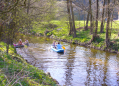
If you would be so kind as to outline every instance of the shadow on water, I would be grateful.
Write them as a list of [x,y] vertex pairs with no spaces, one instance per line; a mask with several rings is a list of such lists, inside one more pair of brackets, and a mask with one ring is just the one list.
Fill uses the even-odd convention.
[[[60,53],[53,52],[50,48],[50,47],[52,43],[54,41],[48,38],[38,37],[33,36],[33,37],[28,36],[30,37],[26,37],[22,39],[24,40],[26,38],[29,40],[30,44],[31,45],[27,48],[24,48],[21,52],[20,54],[25,58],[29,58],[32,65],[33,65],[46,72],[50,72],[51,76],[58,81],[61,86],[65,85],[66,86],[118,86],[119,84],[119,55],[111,53],[93,49],[89,48],[86,48],[78,45],[68,44],[70,43],[61,42],[62,45],[65,46],[65,53],[60,54]],[[23,51],[24,49],[25,51],[25,52]],[[34,59],[31,59],[32,58]]]

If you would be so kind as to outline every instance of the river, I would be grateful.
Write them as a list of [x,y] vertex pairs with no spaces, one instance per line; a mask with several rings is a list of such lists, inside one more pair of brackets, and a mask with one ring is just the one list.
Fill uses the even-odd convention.
[[[112,53],[106,52],[85,47],[68,43],[62,42],[60,43],[66,48],[64,54],[60,54],[52,51],[50,48],[50,47],[52,44],[53,40],[48,38],[32,36],[22,37],[24,36],[20,37],[24,40],[25,38],[29,40],[30,46],[26,48],[25,46],[23,49],[17,49],[17,50],[21,56],[22,55],[25,59],[25,57],[31,59],[28,57],[35,58],[32,62],[32,64],[45,72],[50,72],[51,76],[58,81],[61,86],[65,85],[66,86],[119,86],[119,55]],[[24,51],[25,49],[25,53]]]

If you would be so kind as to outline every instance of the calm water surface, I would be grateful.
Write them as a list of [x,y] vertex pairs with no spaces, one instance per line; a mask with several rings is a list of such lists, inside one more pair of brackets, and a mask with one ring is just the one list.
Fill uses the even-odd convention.
[[[45,72],[50,72],[51,76],[58,81],[61,86],[65,85],[66,86],[119,86],[119,56],[116,54],[111,53],[98,50],[92,49],[77,45],[74,45],[69,43],[61,42],[62,45],[66,47],[65,52],[64,54],[59,54],[55,52],[53,52],[50,48],[50,47],[52,43],[54,41],[48,38],[36,37],[27,37],[30,43],[30,45],[27,49],[27,54],[37,59],[34,65]],[[24,36],[23,39],[24,41]]]

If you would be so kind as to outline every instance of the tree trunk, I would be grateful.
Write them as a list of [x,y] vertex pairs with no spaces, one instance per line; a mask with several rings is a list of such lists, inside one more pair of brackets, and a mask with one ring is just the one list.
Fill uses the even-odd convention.
[[6,37],[7,35],[6,41],[7,39],[6,43],[7,43],[6,47],[6,51],[7,55],[9,52],[9,46],[10,38],[10,34],[9,30],[10,32],[9,25],[7,25],[6,30],[7,28],[7,32]]
[[92,23],[93,18],[92,20],[92,14],[90,17],[90,34],[93,34],[93,21]]
[[7,49],[6,53],[8,54],[9,52],[9,44],[7,44],[6,49]]
[[96,4],[97,8],[96,13],[96,21],[95,25],[96,23],[95,32],[93,34],[93,39],[92,37],[91,42],[94,41],[96,41],[97,37],[98,38],[100,37],[97,35],[98,23],[98,1],[100,0],[97,0]]
[[28,0],[28,5],[27,10],[27,14],[29,14],[30,2],[30,0]]
[[89,0],[89,5],[90,17],[90,34],[93,34],[93,27],[92,18],[92,14],[91,3],[92,3],[91,0]]
[[96,17],[96,26],[94,36],[98,35],[97,34],[98,24],[98,6],[99,8],[98,4],[99,0],[97,0],[97,4]]
[[107,6],[108,4],[107,11],[107,20],[106,33],[106,47],[109,47],[110,43],[109,33],[109,29],[110,19],[110,7],[109,9],[110,0],[107,0]]
[[1,39],[3,31],[3,25],[1,23],[0,28],[0,42],[1,40]]
[[104,20],[105,22],[104,17],[105,4],[105,0],[104,0],[103,4],[103,8],[102,17],[100,30],[100,33],[103,33],[104,25]]
[[[111,37],[112,25],[113,20],[114,8],[112,8],[111,19],[111,26],[110,33],[110,37]],[[114,6],[115,4],[115,0],[113,2]]]
[[88,26],[89,16],[89,10],[88,13],[86,23],[85,30],[88,30]]
[[72,24],[73,32],[73,37],[76,37],[76,32],[75,25],[74,14],[73,10],[72,1],[70,1],[71,8],[72,18],[72,22],[73,26]]
[[84,12],[84,28],[85,26],[85,10]]
[[72,21],[71,17],[70,6],[69,0],[67,0],[67,9],[69,21],[70,28],[69,35],[72,35],[72,31],[73,33],[72,28],[72,23],[71,19]]
[[15,32],[16,24],[14,21],[11,21],[9,25],[9,35],[10,33],[9,41],[10,39],[9,44],[13,44],[13,40],[15,36]]

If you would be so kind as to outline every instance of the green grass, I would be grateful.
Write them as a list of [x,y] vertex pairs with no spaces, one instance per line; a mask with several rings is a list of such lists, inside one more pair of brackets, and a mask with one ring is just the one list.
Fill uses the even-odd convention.
[[[54,35],[52,36],[62,39],[71,40],[74,41],[72,42],[77,41],[81,43],[85,43],[89,42],[92,38],[92,35],[90,35],[90,29],[86,31],[83,30],[83,28],[79,30],[78,28],[76,33],[77,35],[76,39],[75,37],[74,39],[72,35],[69,36],[69,29],[68,22],[66,21],[62,21],[54,20],[50,22],[49,21],[49,25],[47,22],[43,22],[42,24],[34,26],[36,28],[32,29],[37,32],[35,33],[38,33],[39,35],[39,33],[43,35],[46,29],[50,31],[50,32],[46,34],[48,35]],[[110,48],[117,49],[116,47],[118,47],[119,41],[118,43],[119,39],[118,35],[119,29],[118,30],[119,21],[114,21],[112,24],[112,28],[110,28],[111,36],[110,35],[110,40],[115,42],[113,46],[110,46]],[[99,35],[99,39],[96,39],[96,41],[90,44],[93,46],[99,47],[103,47],[101,46],[105,47],[106,29],[106,22],[104,28],[104,32],[102,33],[100,33],[100,26],[101,22],[99,20],[98,24],[98,28],[97,33]],[[75,26],[76,28],[83,27],[84,27],[84,21],[75,21]],[[88,25],[89,27],[90,25],[90,21]],[[50,27],[52,26],[56,26],[57,27]],[[92,28],[95,29],[95,28],[96,27]],[[111,22],[110,25],[111,27]],[[50,24],[51,26],[49,26]]]
[[0,44],[1,48],[0,46],[0,86],[22,86],[20,85],[25,86],[56,86],[56,82],[55,81],[54,82],[52,78],[47,75],[41,70],[40,70],[37,68],[29,64],[18,55],[10,51],[14,51],[13,50],[12,46],[10,46],[10,50],[9,50],[11,53],[7,55],[5,52],[5,49],[4,48],[6,44],[2,42]]

